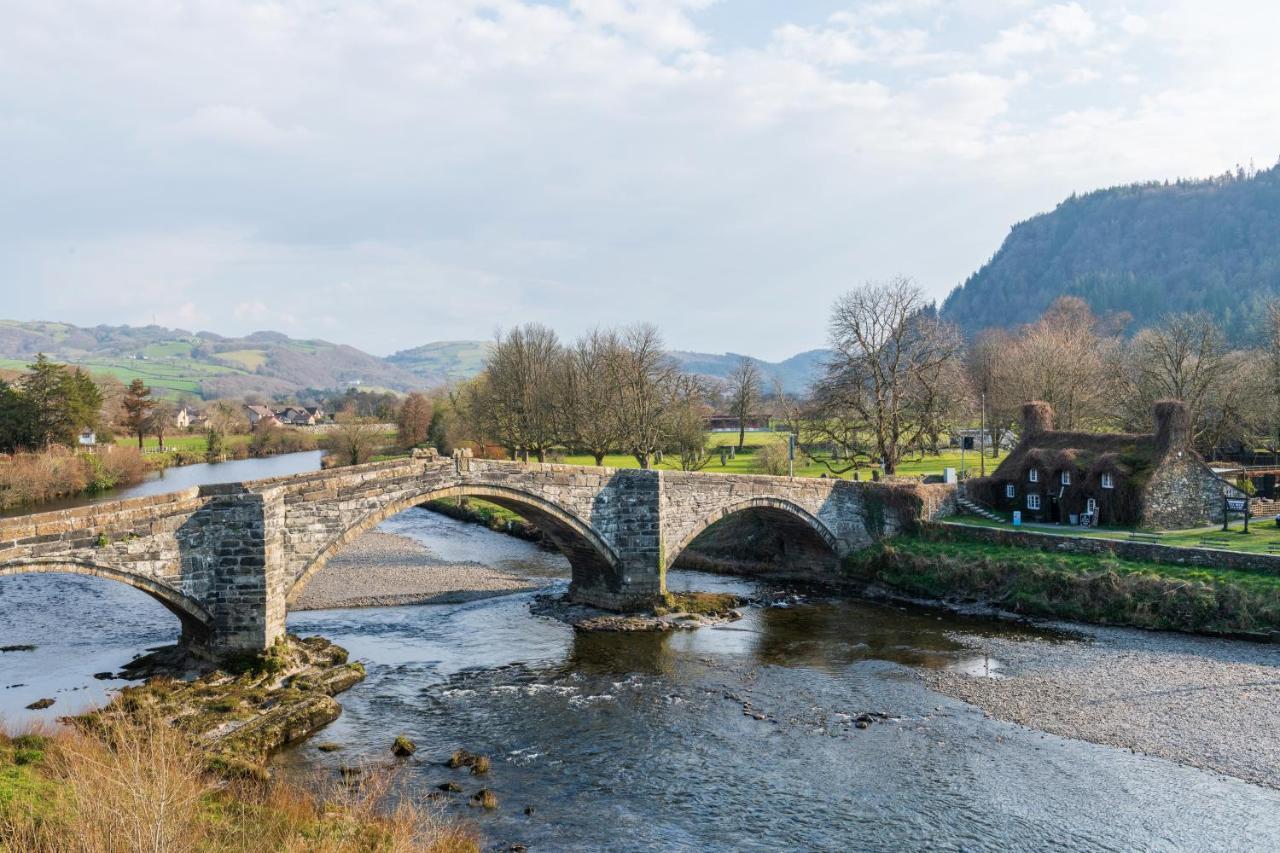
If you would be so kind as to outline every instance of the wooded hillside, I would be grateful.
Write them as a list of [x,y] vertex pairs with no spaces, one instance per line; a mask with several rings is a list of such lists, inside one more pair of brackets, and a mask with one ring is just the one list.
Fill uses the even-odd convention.
[[1131,332],[1150,325],[1166,313],[1206,311],[1216,318],[1231,341],[1240,343],[1251,334],[1262,302],[1280,293],[1280,170],[1280,166],[1253,174],[1242,170],[1207,180],[1141,184],[1105,189],[1067,199],[1054,210],[1015,225],[993,258],[946,298],[941,313],[970,335],[989,327],[1009,328],[1035,321],[1058,296],[1081,296],[1099,316],[1121,311],[1132,315]]

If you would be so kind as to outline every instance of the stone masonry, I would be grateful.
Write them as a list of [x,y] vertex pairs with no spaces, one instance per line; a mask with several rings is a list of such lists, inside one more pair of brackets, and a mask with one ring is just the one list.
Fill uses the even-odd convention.
[[[152,594],[180,619],[184,643],[195,651],[213,655],[264,649],[283,633],[287,608],[314,574],[349,542],[391,515],[432,499],[469,496],[484,499],[517,512],[542,530],[568,558],[572,567],[571,597],[576,601],[621,611],[649,608],[665,593],[665,571],[700,532],[719,519],[740,512],[754,512],[820,544],[838,557],[902,526],[900,506],[920,505],[926,519],[949,513],[954,496],[944,487],[899,486],[832,480],[615,469],[474,459],[462,452],[447,460],[428,450],[409,458],[258,481],[196,488],[170,494],[0,520],[0,576],[22,572],[70,572],[116,579]],[[894,493],[911,495],[908,501],[885,500]]]

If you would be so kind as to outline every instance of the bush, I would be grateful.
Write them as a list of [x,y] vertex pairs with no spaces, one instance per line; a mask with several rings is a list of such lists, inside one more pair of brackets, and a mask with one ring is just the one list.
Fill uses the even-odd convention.
[[765,445],[755,452],[753,466],[759,473],[776,476],[786,476],[790,470],[787,444],[780,442],[774,442]]

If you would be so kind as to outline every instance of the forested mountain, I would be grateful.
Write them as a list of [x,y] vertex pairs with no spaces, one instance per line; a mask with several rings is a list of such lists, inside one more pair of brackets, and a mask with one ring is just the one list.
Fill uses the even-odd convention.
[[1166,313],[1208,311],[1235,342],[1250,336],[1260,303],[1280,293],[1280,166],[1250,174],[1243,170],[1206,180],[1142,184],[1106,189],[1067,199],[1054,210],[1015,225],[993,258],[946,298],[941,313],[970,334],[992,326],[1010,327],[1032,322],[1060,295],[1081,296],[1098,315],[1126,312],[1132,316],[1131,331],[1148,325]]

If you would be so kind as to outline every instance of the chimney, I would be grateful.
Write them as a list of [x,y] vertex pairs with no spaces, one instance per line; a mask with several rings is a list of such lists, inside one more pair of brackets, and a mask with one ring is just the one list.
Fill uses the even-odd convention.
[[1054,427],[1054,413],[1051,405],[1043,401],[1031,401],[1022,406],[1022,439],[1042,433],[1052,431]]
[[1189,448],[1191,443],[1191,426],[1189,412],[1184,401],[1171,399],[1156,402],[1153,407],[1153,418],[1155,429],[1155,439],[1157,447],[1161,452],[1178,451]]

